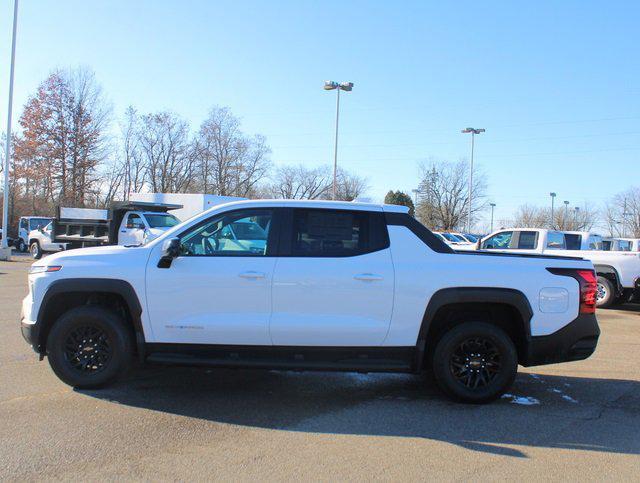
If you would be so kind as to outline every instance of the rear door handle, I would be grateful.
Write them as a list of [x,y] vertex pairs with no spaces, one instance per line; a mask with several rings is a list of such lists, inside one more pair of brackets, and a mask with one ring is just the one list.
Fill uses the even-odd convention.
[[384,280],[382,276],[370,273],[364,273],[360,274],[354,275],[354,279],[364,281],[379,281]]
[[266,274],[262,272],[252,271],[248,271],[244,272],[242,272],[238,275],[242,278],[249,279],[256,279],[265,278]]

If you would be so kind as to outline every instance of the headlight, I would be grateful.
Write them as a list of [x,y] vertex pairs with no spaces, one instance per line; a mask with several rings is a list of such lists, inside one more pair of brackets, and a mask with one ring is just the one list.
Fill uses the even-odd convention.
[[56,265],[52,266],[38,265],[32,265],[29,270],[29,274],[35,274],[49,272],[56,272],[61,270],[63,266]]

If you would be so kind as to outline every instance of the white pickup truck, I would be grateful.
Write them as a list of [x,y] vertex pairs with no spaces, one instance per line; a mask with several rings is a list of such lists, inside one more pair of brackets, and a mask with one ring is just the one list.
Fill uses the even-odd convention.
[[527,366],[585,359],[593,353],[600,333],[595,314],[596,279],[592,263],[582,259],[475,252],[456,253],[399,206],[324,201],[256,200],[221,204],[175,227],[145,245],[96,247],[60,252],[32,264],[29,277],[29,292],[22,304],[21,325],[23,336],[41,357],[47,356],[55,373],[66,383],[79,388],[99,387],[110,383],[128,368],[134,355],[141,362],[225,367],[418,373],[431,369],[440,388],[454,399],[470,402],[485,402],[499,397],[514,381],[518,364]]
[[628,300],[635,295],[639,287],[640,275],[640,253],[634,252],[615,252],[602,250],[602,237],[588,232],[564,232],[545,229],[521,228],[509,228],[496,231],[483,238],[480,244],[480,249],[495,252],[561,255],[585,258],[593,262],[597,275],[597,306],[603,308],[609,307],[615,303],[623,302]]

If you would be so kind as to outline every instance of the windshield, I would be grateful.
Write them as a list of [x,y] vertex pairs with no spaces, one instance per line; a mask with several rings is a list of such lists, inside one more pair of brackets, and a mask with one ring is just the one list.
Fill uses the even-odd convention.
[[444,233],[442,234],[448,241],[458,243],[463,241],[463,240],[456,236],[450,233]]
[[144,215],[148,223],[150,228],[165,228],[172,227],[177,225],[181,222],[173,215],[165,213],[160,214],[146,214]]
[[43,228],[51,222],[51,218],[31,218],[29,221],[29,229],[32,230],[38,229],[38,227],[42,227]]
[[464,234],[464,238],[465,238],[470,242],[475,243],[478,241],[478,237],[477,237],[474,235],[468,234]]

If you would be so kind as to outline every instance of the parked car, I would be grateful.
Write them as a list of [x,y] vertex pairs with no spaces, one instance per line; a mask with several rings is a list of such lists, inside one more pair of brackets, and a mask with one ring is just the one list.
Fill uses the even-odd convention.
[[451,233],[445,232],[434,232],[437,236],[441,238],[447,244],[455,246],[465,244],[466,242],[462,239]]
[[[106,386],[126,370],[134,355],[142,362],[229,367],[419,373],[430,368],[440,388],[455,400],[483,403],[501,396],[514,381],[518,363],[527,366],[585,359],[595,350],[599,332],[595,314],[596,279],[591,261],[561,257],[519,256],[477,252],[457,253],[408,214],[406,207],[342,202],[251,200],[221,205],[174,227],[146,245],[97,247],[59,252],[32,264],[29,277],[29,292],[22,304],[22,333],[38,354],[45,356],[60,379],[77,388]],[[242,224],[255,228],[234,231],[238,244],[215,243],[226,228]]]
[[609,307],[616,303],[626,302],[640,293],[640,254],[636,253],[602,251],[602,242],[601,237],[592,235],[587,232],[564,232],[544,229],[522,228],[511,228],[497,231],[482,239],[480,249],[485,250],[519,253],[562,255],[577,256],[593,261],[597,275],[597,306],[603,308]]

